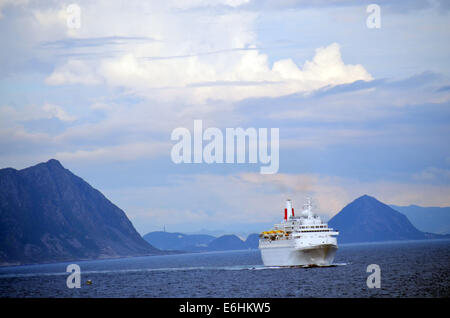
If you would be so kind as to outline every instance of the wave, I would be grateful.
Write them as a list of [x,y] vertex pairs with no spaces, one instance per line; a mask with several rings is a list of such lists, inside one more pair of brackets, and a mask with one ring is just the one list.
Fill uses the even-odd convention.
[[[307,265],[303,266],[275,266],[253,265],[244,265],[222,266],[202,266],[180,267],[145,268],[131,269],[122,269],[100,270],[91,270],[81,271],[81,275],[98,274],[120,274],[146,272],[165,272],[188,271],[216,270],[223,271],[259,270],[287,269],[319,267],[332,267],[349,265],[346,263],[337,263],[335,264],[320,266],[315,265],[311,266]],[[63,276],[71,274],[67,272],[38,272],[36,273],[20,273],[0,274],[0,279],[11,278],[22,278],[48,276]]]

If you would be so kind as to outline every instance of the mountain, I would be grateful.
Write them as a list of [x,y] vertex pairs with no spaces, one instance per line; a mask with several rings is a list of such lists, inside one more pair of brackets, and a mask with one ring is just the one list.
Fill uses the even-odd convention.
[[413,226],[406,216],[374,198],[367,195],[358,198],[346,206],[328,222],[329,226],[339,230],[338,242],[342,243],[363,242],[369,242],[395,240],[407,240],[424,239],[432,237],[439,237],[432,234],[422,232]]
[[247,248],[253,249],[257,249],[259,244],[259,234],[250,234],[247,238],[245,242]]
[[163,231],[154,231],[156,232],[151,232],[143,236],[146,241],[157,248],[167,250],[196,251],[205,250],[210,242],[217,238],[211,235],[199,234],[186,234],[175,232],[177,233],[171,233]]
[[213,251],[235,250],[252,249],[258,248],[259,238],[259,234],[250,234],[245,241],[241,240],[237,235],[223,235],[217,238],[211,235],[199,234],[185,234],[177,232],[173,233],[158,231],[146,233],[143,238],[152,245],[160,249],[192,252]]
[[415,205],[403,206],[399,206],[391,205],[392,208],[398,211],[407,216],[413,225],[421,231],[442,234],[450,234],[450,207],[423,207]]
[[247,249],[247,247],[245,243],[240,238],[235,235],[224,235],[218,238],[217,238],[209,243],[207,249],[211,251],[233,250],[240,250]]
[[149,244],[139,235],[123,211],[108,200],[105,196],[82,179],[63,167],[59,161],[53,159],[22,170],[17,170],[10,168],[0,169],[0,263],[34,263],[81,259],[116,257],[161,253],[160,251]]

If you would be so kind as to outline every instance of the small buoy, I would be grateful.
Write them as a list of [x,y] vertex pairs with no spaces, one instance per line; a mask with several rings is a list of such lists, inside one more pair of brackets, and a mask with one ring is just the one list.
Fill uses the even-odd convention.
[[86,283],[88,285],[92,285],[92,281],[91,280],[87,280]]

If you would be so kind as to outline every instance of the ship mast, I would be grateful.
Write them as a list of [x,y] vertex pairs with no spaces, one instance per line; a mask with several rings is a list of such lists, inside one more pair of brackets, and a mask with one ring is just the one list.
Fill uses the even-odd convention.
[[307,201],[303,206],[304,210],[307,211],[307,217],[309,218],[313,218],[312,207],[311,198],[309,197],[308,196]]

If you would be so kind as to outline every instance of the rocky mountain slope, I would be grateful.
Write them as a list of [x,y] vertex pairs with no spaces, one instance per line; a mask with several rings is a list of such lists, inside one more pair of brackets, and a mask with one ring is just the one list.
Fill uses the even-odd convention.
[[137,232],[123,211],[112,203],[101,193],[86,182],[63,167],[59,161],[53,159],[22,170],[17,170],[10,168],[0,169],[0,263],[28,263],[47,262],[67,260],[100,258],[155,254],[161,252],[143,239]]

